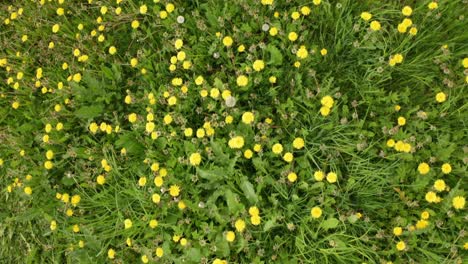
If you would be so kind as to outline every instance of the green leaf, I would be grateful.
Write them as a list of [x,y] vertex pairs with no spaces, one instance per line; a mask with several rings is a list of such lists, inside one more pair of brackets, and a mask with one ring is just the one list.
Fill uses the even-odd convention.
[[63,176],[65,177],[62,177],[61,181],[64,185],[69,186],[73,185],[76,182],[73,179],[73,178],[67,176]]
[[217,238],[216,236],[216,240],[215,244],[218,250],[217,251],[220,255],[225,257],[229,256],[230,252],[230,250],[229,245],[227,241],[223,236],[222,234],[218,234]]
[[124,134],[119,137],[119,138],[115,143],[115,145],[119,148],[126,148],[127,152],[127,153],[135,155],[140,155],[144,153],[144,146],[131,134]]
[[234,215],[238,213],[240,211],[241,207],[239,202],[237,201],[236,196],[231,190],[227,189],[224,194],[226,199],[227,204],[230,214],[230,215]]
[[184,141],[184,149],[186,154],[189,155],[195,152],[196,152],[196,148],[194,144],[189,141]]
[[101,66],[101,70],[106,78],[112,80],[113,78],[113,73],[111,69],[103,65]]
[[335,218],[331,217],[333,218],[330,218],[324,221],[321,225],[324,229],[328,230],[329,229],[333,229],[337,227],[339,223],[339,220]]
[[223,83],[219,78],[215,78],[213,83],[214,87],[215,87],[221,90],[223,89]]
[[115,64],[112,65],[112,70],[114,74],[115,78],[116,81],[119,82],[122,80],[121,67],[119,65]]
[[266,222],[265,222],[263,230],[265,232],[269,231],[269,230],[275,226],[276,226],[276,217],[274,217],[271,219]]
[[224,172],[221,168],[215,167],[214,169],[210,170],[208,170],[197,168],[197,172],[200,177],[206,179],[210,181],[215,181],[222,180],[224,177]]
[[266,64],[273,65],[281,65],[283,62],[283,57],[281,52],[278,48],[271,44],[267,46],[267,50],[270,54],[270,59],[268,63]]
[[254,204],[258,202],[258,197],[254,190],[252,183],[251,183],[246,179],[241,182],[240,187],[244,193],[245,197],[249,200],[249,202]]
[[255,158],[253,158],[252,161],[256,170],[259,171],[263,172],[263,173],[267,174],[266,165],[265,163],[261,158],[257,157]]
[[191,248],[191,249],[187,251],[187,255],[191,261],[198,263],[200,262],[200,260],[202,257],[200,250],[197,248]]
[[358,219],[358,218],[356,214],[353,214],[348,217],[348,221],[351,223],[355,223]]
[[92,106],[84,106],[74,112],[75,116],[76,116],[81,119],[92,119],[100,115],[103,111],[103,106],[101,105],[94,105]]
[[216,161],[221,164],[227,164],[229,161],[229,156],[224,153],[222,148],[219,143],[212,140],[210,143],[214,153],[216,157]]

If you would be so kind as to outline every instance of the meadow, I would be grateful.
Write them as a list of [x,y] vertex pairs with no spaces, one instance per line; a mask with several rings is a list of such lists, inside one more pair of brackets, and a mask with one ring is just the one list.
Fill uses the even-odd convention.
[[468,1],[464,0],[360,0],[186,0],[25,0],[0,2],[0,263],[320,263],[396,264],[401,263],[468,263],[467,165],[468,161]]

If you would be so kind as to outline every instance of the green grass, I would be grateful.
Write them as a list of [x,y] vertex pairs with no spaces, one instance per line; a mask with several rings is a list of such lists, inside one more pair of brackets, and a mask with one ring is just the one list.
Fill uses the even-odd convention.
[[[467,195],[467,132],[468,34],[466,30],[466,0],[439,0],[437,10],[428,10],[429,1],[371,1],[331,0],[315,5],[313,1],[276,1],[271,6],[256,0],[221,1],[215,0],[173,2],[175,8],[164,20],[159,13],[167,8],[168,1],[89,1],[19,1],[0,5],[0,263],[141,263],[147,256],[149,263],[303,263],[466,263],[468,249],[466,204],[457,209],[454,201]],[[412,27],[417,27],[417,34],[399,33],[397,27],[403,20],[402,7],[412,6]],[[320,170],[337,174],[337,182],[316,179],[313,174]],[[387,145],[390,139],[410,144],[412,150],[405,152]],[[321,112],[322,100],[327,95],[335,101],[328,115]],[[243,136],[245,143],[240,149],[230,148],[228,142],[233,136]],[[261,224],[254,225],[249,210],[254,205],[260,210]],[[112,127],[112,131],[92,133],[90,126],[105,123]],[[155,134],[146,131],[148,111],[154,113]],[[65,194],[82,198],[75,206],[56,197]],[[45,169],[46,152],[53,150],[53,168]],[[253,124],[244,124],[241,116],[248,111],[255,115]],[[265,23],[279,30],[275,37],[261,30]],[[303,44],[309,52],[307,58],[299,59],[295,53]],[[201,153],[200,165],[189,164],[191,153]],[[235,106],[228,107],[224,97],[227,90],[236,100]],[[254,60],[264,60],[265,68],[258,72],[253,69]],[[424,162],[431,166],[428,174],[421,174],[417,167]],[[236,231],[235,223],[239,218],[246,222],[245,231]],[[295,138],[302,138],[306,144],[300,150],[293,147]],[[322,215],[316,219],[310,215],[314,206],[322,208]],[[248,86],[238,86],[238,75],[248,76]],[[441,198],[439,202],[429,202],[426,196],[431,191]],[[391,57],[403,55],[402,63],[390,66]],[[233,38],[233,46],[225,47],[222,41],[227,35]],[[272,145],[282,143],[282,155],[274,154]],[[165,171],[162,186],[155,186],[154,179]],[[442,178],[447,188],[438,191],[434,183]],[[174,184],[180,187],[180,194],[173,197],[169,191]],[[380,21],[381,30],[371,31],[370,22]],[[188,91],[173,83],[173,78],[181,78]],[[373,18],[368,22],[361,18],[361,12],[370,12]],[[293,162],[285,162],[282,157],[287,152],[293,153]],[[427,226],[421,227],[422,212],[428,212]],[[235,241],[227,242],[227,231],[235,231]],[[452,171],[445,175],[440,167],[447,162]],[[185,51],[185,57],[175,63],[170,59]],[[157,219],[159,225],[153,229],[148,226],[150,219]],[[288,33],[297,31],[298,39],[290,42]],[[183,45],[178,51],[174,45],[176,39],[183,39]],[[153,193],[162,196],[159,205],[152,201]],[[297,181],[289,182],[289,172],[297,173]],[[124,229],[124,219],[132,220],[132,228]],[[128,117],[133,112],[139,116],[133,125]],[[105,185],[97,184],[98,175],[105,175]],[[185,128],[193,128],[193,136],[184,136]],[[445,93],[446,99],[438,103],[436,94]],[[394,227],[401,227],[403,232],[399,237],[394,234]],[[107,172],[101,162],[104,158],[112,169]],[[114,260],[107,256],[110,248],[116,251]],[[147,185],[139,186],[140,177],[147,177]],[[147,14],[139,14],[140,6],[146,4]],[[304,5],[310,8],[310,15],[301,14]],[[164,117],[170,114],[173,119],[170,124],[165,124]],[[136,19],[141,24],[135,30],[130,24]],[[167,103],[172,96],[178,99],[174,106]],[[111,46],[117,47],[116,55],[108,54]],[[403,240],[405,250],[397,250],[397,244]],[[156,255],[156,248],[164,249],[162,258]],[[196,85],[197,76],[203,76],[205,82]],[[205,135],[197,138],[197,129],[204,129]],[[398,125],[398,117],[406,118],[406,124]],[[152,163],[159,163],[159,170],[151,171]],[[54,24],[61,25],[57,33],[51,32]],[[253,152],[251,159],[244,156],[247,149]],[[138,58],[138,65],[131,66],[131,58]],[[209,96],[216,87],[220,96]],[[64,8],[64,15],[58,16],[57,8]],[[177,23],[177,16],[185,17],[184,23]],[[32,188],[32,195],[25,194],[25,187]],[[51,230],[51,221],[56,221],[58,228]],[[88,55],[87,61],[78,61],[81,55]],[[297,21],[291,18],[296,10],[299,14]],[[233,123],[226,122],[226,116],[233,116]],[[107,14],[101,14],[102,6],[107,6]],[[42,68],[43,76],[37,76],[37,68]],[[73,216],[67,216],[67,209],[73,209]],[[82,80],[72,79],[79,72]],[[184,69],[183,61],[192,63]],[[47,133],[46,124],[53,126]]]

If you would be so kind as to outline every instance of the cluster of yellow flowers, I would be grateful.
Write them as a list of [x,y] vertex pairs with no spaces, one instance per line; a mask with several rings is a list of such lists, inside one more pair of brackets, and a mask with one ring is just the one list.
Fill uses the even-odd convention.
[[334,100],[331,96],[327,95],[328,96],[324,96],[321,100],[322,107],[320,108],[320,112],[322,116],[327,116],[330,114],[331,108],[332,108],[334,104]]

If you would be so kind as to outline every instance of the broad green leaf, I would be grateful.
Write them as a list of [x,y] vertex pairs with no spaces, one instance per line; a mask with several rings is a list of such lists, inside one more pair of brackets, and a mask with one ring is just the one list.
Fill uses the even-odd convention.
[[191,261],[198,263],[200,262],[200,260],[202,257],[200,250],[197,248],[192,248],[187,251],[187,255]]
[[197,172],[201,178],[202,178],[206,179],[210,181],[216,181],[220,180],[224,178],[224,173],[222,169],[220,168],[216,168],[209,170],[208,170],[197,168]]
[[76,116],[81,119],[92,119],[100,115],[103,111],[103,106],[98,104],[99,105],[87,106],[83,106],[74,112],[75,116]]
[[270,55],[270,59],[268,63],[270,65],[281,65],[283,62],[283,57],[281,52],[278,48],[271,44],[267,46],[267,51],[268,51]]
[[115,143],[115,145],[119,148],[126,148],[128,154],[139,155],[143,154],[145,148],[144,147],[132,134],[124,134],[119,137],[119,138]]
[[236,199],[236,195],[230,190],[228,188],[225,192],[225,196],[229,211],[231,215],[236,215],[240,208],[239,203]]
[[246,179],[241,182],[240,187],[244,193],[245,197],[253,204],[257,203],[258,201],[258,197],[256,193],[255,192],[253,185]]
[[273,217],[273,218],[265,222],[263,229],[264,232],[267,232],[268,231],[275,226],[276,226],[276,217]]
[[337,227],[339,223],[339,220],[333,217],[331,218],[330,218],[322,222],[321,226],[325,229],[327,230],[329,229],[333,229]]

